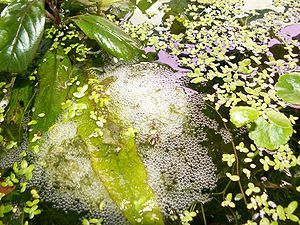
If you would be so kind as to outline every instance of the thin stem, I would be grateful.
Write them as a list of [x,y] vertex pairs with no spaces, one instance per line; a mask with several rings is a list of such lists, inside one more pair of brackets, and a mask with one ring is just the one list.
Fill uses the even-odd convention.
[[207,225],[206,216],[205,218],[205,213],[203,205],[203,203],[201,203],[201,210],[203,218],[204,225]]
[[223,194],[224,195],[229,187],[231,183],[231,180],[229,180],[229,181],[224,189],[220,192],[216,193],[212,193],[212,195],[219,195]]
[[[232,149],[233,147],[236,163],[235,161],[236,165],[236,175],[240,178],[240,174],[239,160],[237,152],[236,147],[233,141],[231,141]],[[238,182],[239,188],[243,197],[243,200],[246,206],[248,205],[247,200],[241,183],[240,179],[237,181]],[[211,106],[212,105],[206,104],[210,107],[214,109],[219,116],[223,122],[224,126],[226,130],[229,130],[226,124],[223,120],[223,118],[221,114]]]

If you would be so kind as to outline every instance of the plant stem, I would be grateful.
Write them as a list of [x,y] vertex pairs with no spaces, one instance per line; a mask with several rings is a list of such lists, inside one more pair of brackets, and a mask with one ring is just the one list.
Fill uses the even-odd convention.
[[[237,152],[235,145],[233,141],[231,141],[231,144],[234,152],[236,163],[236,175],[240,178],[240,174],[239,160]],[[246,206],[248,205],[247,200],[241,183],[240,179],[237,181],[238,182],[239,188],[243,197],[243,200]],[[219,116],[223,122],[224,127],[227,131],[229,130],[226,124],[223,120],[223,118],[221,114],[211,106],[212,105],[206,104],[210,107],[214,109]]]
[[207,225],[206,216],[205,218],[205,213],[203,205],[203,203],[201,203],[201,210],[203,218],[204,225]]

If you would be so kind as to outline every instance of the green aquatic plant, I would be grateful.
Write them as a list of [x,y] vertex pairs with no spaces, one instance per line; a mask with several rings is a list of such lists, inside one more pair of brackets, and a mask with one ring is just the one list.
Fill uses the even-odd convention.
[[[282,34],[286,27],[299,22],[299,2],[292,0],[275,0],[272,6],[255,7],[249,11],[249,3],[236,0],[214,1],[182,1],[172,0],[161,5],[161,26],[151,20],[142,24],[123,16],[132,9],[129,3],[126,8],[105,7],[113,2],[15,0],[11,2],[1,0],[0,35],[4,41],[0,43],[1,98],[0,107],[1,137],[0,165],[1,179],[0,193],[1,203],[0,210],[1,224],[121,224],[207,224],[211,223],[240,224],[299,224],[299,173],[300,159],[299,152],[297,94],[298,78],[294,72],[299,70],[299,38]],[[145,54],[142,47],[149,51],[164,52],[188,73],[181,75],[157,63],[140,63],[156,57],[155,53]],[[146,13],[156,2],[141,1],[136,5],[139,10]]]
[[[233,151],[229,152],[225,151],[222,155],[222,161],[228,165],[222,175],[229,180],[216,195],[216,201],[221,202],[224,207],[235,208],[224,210],[233,217],[227,224],[287,224],[298,223],[298,219],[286,221],[277,215],[276,207],[283,208],[292,203],[295,198],[299,199],[298,187],[299,155],[299,139],[296,134],[298,130],[297,119],[298,110],[291,110],[286,103],[294,104],[297,100],[297,94],[298,86],[296,73],[289,77],[290,71],[296,71],[299,67],[299,38],[284,35],[284,30],[292,24],[299,25],[299,3],[295,1],[275,1],[267,6],[270,10],[262,10],[265,6],[261,8],[254,7],[257,11],[245,10],[249,6],[248,2],[228,0],[229,1],[217,1],[208,6],[195,1],[190,1],[186,8],[176,15],[168,14],[169,7],[165,9],[166,16],[159,28],[149,24],[134,26],[129,23],[122,23],[123,28],[133,36],[143,36],[140,40],[157,51],[166,52],[178,62],[181,66],[191,70],[186,74],[190,79],[191,86],[207,93],[205,99],[211,103],[219,113],[228,130],[232,127],[231,121],[237,128],[247,129],[248,135],[236,138],[232,143]],[[278,197],[283,194],[287,199]],[[225,181],[220,178],[220,184]]]
[[289,74],[285,74],[279,77],[278,81],[275,86],[276,90],[278,96],[288,103],[298,105],[300,104],[299,98],[300,100],[299,91],[299,86],[300,82],[299,75],[298,73],[293,73]]

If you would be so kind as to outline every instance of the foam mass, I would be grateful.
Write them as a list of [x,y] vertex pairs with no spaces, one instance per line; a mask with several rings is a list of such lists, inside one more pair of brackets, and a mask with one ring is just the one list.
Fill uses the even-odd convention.
[[[45,201],[52,202],[54,206],[68,210],[74,210],[85,212],[104,217],[106,224],[128,224],[128,222],[136,224],[146,224],[143,217],[151,217],[152,224],[163,224],[157,222],[160,216],[156,209],[156,203],[163,215],[168,216],[175,212],[180,212],[196,201],[204,203],[210,200],[209,193],[216,185],[216,168],[209,154],[212,149],[208,131],[221,134],[225,142],[231,139],[230,134],[223,133],[218,123],[204,114],[205,107],[202,94],[192,92],[186,88],[179,75],[162,65],[154,63],[142,63],[133,65],[122,65],[103,74],[92,74],[100,84],[105,84],[105,93],[110,99],[104,110],[86,112],[66,121],[59,119],[55,126],[46,134],[38,156],[36,160],[36,173],[31,185],[41,186],[41,195]],[[114,163],[125,166],[130,172],[130,157],[122,164],[122,160],[128,152],[132,155],[132,162],[133,168],[140,163],[146,172],[146,183],[150,188],[145,196],[154,196],[154,198],[134,200],[141,195],[141,191],[130,186],[131,177],[138,175],[138,171],[117,177],[102,165]],[[119,182],[126,186],[126,182],[134,197],[120,201],[116,193],[120,189],[120,196],[125,196],[127,192],[113,182]],[[90,133],[89,129],[82,129],[88,122],[91,128],[96,125],[100,135],[88,134],[82,136],[82,130]],[[95,91],[90,84],[87,93],[95,95]],[[98,118],[96,122],[87,116],[96,114]],[[133,206],[138,210],[139,217],[131,211]],[[81,102],[89,102],[91,98],[81,98]],[[125,137],[129,130],[134,134],[129,137]],[[79,100],[72,98],[74,104]],[[133,183],[139,178],[132,178]],[[134,159],[136,153],[139,159]],[[111,159],[117,157],[117,162]],[[86,111],[92,110],[87,106]]]

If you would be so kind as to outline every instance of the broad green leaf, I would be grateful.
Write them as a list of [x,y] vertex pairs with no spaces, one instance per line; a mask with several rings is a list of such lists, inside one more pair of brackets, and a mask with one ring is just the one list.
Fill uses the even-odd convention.
[[277,112],[273,110],[268,112],[267,111],[267,116],[270,121],[278,126],[283,128],[287,128],[291,127],[291,123],[290,121],[283,113]]
[[2,12],[0,16],[0,71],[6,71],[20,73],[24,71],[32,61],[34,57],[43,33],[44,26],[45,22],[44,1],[40,0],[35,0],[31,1],[25,0],[17,0],[5,8]]
[[102,17],[94,15],[81,15],[74,19],[73,19],[79,28],[90,38],[96,40],[101,47],[106,51],[112,55],[120,59],[122,58],[126,61],[136,60],[140,58],[142,53],[137,42],[121,30],[118,26],[106,19]]
[[[38,70],[39,80],[39,90],[35,100],[33,118],[38,123],[32,126],[33,134],[36,132],[44,132],[48,130],[57,120],[61,112],[61,103],[65,101],[67,96],[69,92],[69,87],[65,84],[71,79],[72,73],[72,66],[69,58],[65,55],[61,49],[54,51],[48,51],[45,56]],[[45,115],[42,117],[39,115]]]
[[298,206],[298,202],[297,201],[294,201],[290,202],[288,206],[285,210],[287,214],[291,214],[296,210]]
[[[90,111],[96,110],[94,104],[87,95],[82,98],[78,99],[78,103],[83,103],[87,105],[87,109],[83,115],[73,118],[79,125],[77,129],[77,134],[84,139],[87,144],[93,150],[90,154],[93,169],[106,188],[110,196],[118,206],[130,223],[131,224],[158,225],[164,224],[160,210],[156,202],[153,191],[147,182],[147,174],[144,165],[137,152],[134,136],[123,135],[121,130],[126,130],[116,118],[107,118],[103,128],[103,137],[90,137],[90,135],[98,127],[94,120],[90,116]],[[116,151],[117,147],[120,150]]]
[[246,124],[255,121],[259,116],[259,112],[255,109],[250,107],[244,106],[237,106],[239,107],[234,107],[230,109],[230,121],[238,127],[238,128],[241,127]]
[[298,105],[300,105],[300,74],[298,73],[293,73],[289,74],[286,74],[279,77],[278,81],[275,86],[276,91],[278,96],[288,103]]
[[99,3],[101,7],[106,7],[118,2],[123,1],[121,0],[89,0],[90,2],[94,2]]
[[271,150],[277,149],[280,145],[285,144],[287,143],[291,136],[293,132],[293,130],[292,126],[286,127],[287,128],[281,127],[271,121],[270,122],[266,121],[263,117],[259,117],[255,122],[256,126],[255,126],[254,130],[250,131],[249,133],[249,137],[254,141],[257,146]]

